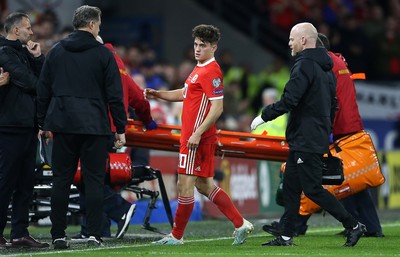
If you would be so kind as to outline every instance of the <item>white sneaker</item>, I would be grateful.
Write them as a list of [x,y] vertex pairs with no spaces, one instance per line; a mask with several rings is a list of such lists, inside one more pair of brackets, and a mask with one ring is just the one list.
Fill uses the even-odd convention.
[[243,219],[243,224],[241,227],[237,228],[235,228],[235,230],[233,233],[234,240],[232,244],[233,245],[239,245],[244,243],[248,234],[250,233],[254,230],[254,226],[248,221],[245,219]]
[[116,234],[116,238],[119,239],[123,238],[124,235],[128,229],[130,222],[135,212],[136,208],[136,204],[132,204],[127,212],[128,213],[125,213],[118,223],[118,229]]
[[169,234],[163,238],[157,241],[152,242],[152,244],[157,245],[182,245],[183,243],[183,239],[176,239],[171,233]]
[[104,246],[103,241],[101,238],[96,238],[95,236],[91,236],[88,238],[87,245],[89,247],[100,247]]

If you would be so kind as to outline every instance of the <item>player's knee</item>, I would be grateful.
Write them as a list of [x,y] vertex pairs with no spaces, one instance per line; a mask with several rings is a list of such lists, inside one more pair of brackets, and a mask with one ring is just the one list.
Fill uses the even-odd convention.
[[190,196],[194,195],[194,188],[192,184],[192,186],[188,186],[187,184],[182,183],[178,183],[178,192],[180,196]]

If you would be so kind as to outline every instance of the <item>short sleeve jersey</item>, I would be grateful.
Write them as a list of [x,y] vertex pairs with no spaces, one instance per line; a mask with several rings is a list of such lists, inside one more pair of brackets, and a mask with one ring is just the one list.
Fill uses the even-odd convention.
[[[180,143],[182,144],[186,144],[188,140],[193,133],[202,123],[208,114],[211,106],[211,101],[221,99],[223,99],[223,76],[220,67],[214,58],[213,58],[203,64],[197,64],[185,82],[183,97],[182,122],[182,127]],[[214,123],[209,129],[202,134],[200,143],[205,144],[209,144],[216,143],[216,126]]]

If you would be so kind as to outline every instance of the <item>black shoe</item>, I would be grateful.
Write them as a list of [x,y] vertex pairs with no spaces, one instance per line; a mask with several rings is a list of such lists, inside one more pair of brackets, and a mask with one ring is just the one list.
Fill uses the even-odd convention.
[[380,231],[378,232],[364,232],[364,237],[385,237],[385,235]]
[[67,242],[65,237],[63,238],[54,239],[52,243],[55,250],[56,249],[68,249],[70,246],[68,242]]
[[91,236],[88,238],[87,245],[89,247],[99,247],[104,246],[103,241],[101,238],[93,236]]
[[288,239],[289,240],[285,240],[280,236],[279,236],[274,239],[263,244],[261,245],[264,246],[293,246],[294,244],[292,238]]
[[45,242],[40,242],[33,238],[33,237],[29,235],[21,238],[11,239],[9,244],[11,248],[44,248],[49,247],[49,244]]
[[269,225],[264,225],[262,228],[264,231],[273,235],[276,237],[282,236],[281,235],[282,233],[279,222],[274,221]]
[[366,226],[363,224],[359,222],[355,228],[351,229],[348,236],[347,237],[346,243],[343,245],[346,247],[352,247],[356,245],[358,241],[364,233],[366,230]]
[[123,238],[124,235],[128,229],[130,222],[135,212],[136,206],[136,204],[132,204],[127,212],[126,212],[118,223],[118,229],[116,234],[116,238],[119,239]]

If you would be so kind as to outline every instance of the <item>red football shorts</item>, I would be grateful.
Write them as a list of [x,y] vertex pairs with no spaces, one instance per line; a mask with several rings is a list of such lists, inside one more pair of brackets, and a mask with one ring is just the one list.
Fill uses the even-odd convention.
[[181,145],[180,150],[179,156],[178,173],[181,174],[194,175],[200,177],[204,177],[206,178],[214,176],[214,156],[215,152],[216,144],[200,144],[196,149],[192,150],[188,149],[186,145],[184,146]]

